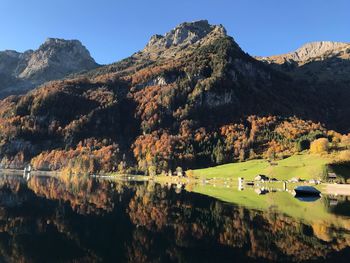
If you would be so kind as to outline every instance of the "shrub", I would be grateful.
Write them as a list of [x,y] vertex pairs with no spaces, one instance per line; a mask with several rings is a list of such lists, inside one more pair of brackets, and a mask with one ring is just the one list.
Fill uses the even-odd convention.
[[341,141],[342,145],[347,148],[350,149],[350,134],[348,135],[346,135],[342,136]]
[[341,151],[339,154],[339,160],[342,162],[350,162],[350,150],[344,150],[346,151]]
[[185,172],[186,176],[186,177],[190,178],[194,178],[194,174],[193,170],[188,170]]
[[323,153],[328,151],[329,147],[329,143],[328,139],[324,138],[319,138],[311,143],[310,150],[311,153]]

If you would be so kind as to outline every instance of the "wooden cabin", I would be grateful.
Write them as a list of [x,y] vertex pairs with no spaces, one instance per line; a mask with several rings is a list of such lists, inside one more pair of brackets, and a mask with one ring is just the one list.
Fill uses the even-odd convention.
[[326,178],[330,181],[334,181],[338,178],[337,177],[336,173],[328,173],[328,178]]

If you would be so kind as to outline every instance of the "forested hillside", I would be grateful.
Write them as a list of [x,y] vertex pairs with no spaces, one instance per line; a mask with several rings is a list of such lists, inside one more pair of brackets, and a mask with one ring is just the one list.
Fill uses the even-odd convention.
[[334,118],[348,119],[347,111],[340,110],[332,99],[333,93],[309,87],[307,83],[253,58],[244,52],[226,32],[222,26],[212,26],[206,21],[181,24],[164,36],[153,36],[145,49],[122,61],[64,80],[49,82],[25,95],[8,97],[0,102],[0,145],[1,167],[20,168],[26,163],[31,162],[35,169],[55,170],[64,169],[75,172],[97,172],[118,171],[145,172],[156,169],[159,173],[180,166],[186,169],[201,167],[259,157],[280,158],[308,148],[311,141],[321,137],[336,141],[347,140],[348,137],[329,130],[334,129],[344,133],[349,132],[349,126],[335,122]]

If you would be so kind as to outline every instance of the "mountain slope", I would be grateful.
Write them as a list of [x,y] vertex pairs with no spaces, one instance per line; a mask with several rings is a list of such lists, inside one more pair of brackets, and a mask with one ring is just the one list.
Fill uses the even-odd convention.
[[[310,104],[307,112],[302,108],[310,94],[304,94],[286,74],[282,74],[259,62],[244,52],[231,37],[226,35],[226,31],[221,25],[217,26],[208,25],[208,21],[198,21],[193,23],[183,23],[163,36],[156,35],[152,37],[149,42],[143,50],[120,62],[99,68],[84,75],[86,77],[95,77],[108,74],[120,78],[126,78],[131,81],[131,89],[141,89],[156,85],[162,86],[176,84],[174,90],[180,89],[177,81],[181,79],[188,82],[183,84],[189,89],[185,96],[191,100],[188,106],[195,110],[199,107],[215,107],[226,106],[231,107],[232,111],[237,113],[233,117],[260,112],[262,114],[277,114],[302,115],[309,118],[318,115],[320,120],[325,112],[320,112],[316,104],[313,109]],[[276,105],[270,102],[278,97]],[[183,87],[178,93],[183,92]]]
[[265,57],[259,57],[257,58],[278,71],[288,75],[306,89],[316,91],[319,98],[328,98],[321,107],[333,108],[333,112],[328,112],[329,119],[325,122],[342,131],[350,131],[348,121],[350,117],[350,105],[348,99],[350,95],[350,44],[347,43],[323,41],[325,42],[315,42],[307,44],[295,51],[287,54],[277,56]]
[[290,53],[268,57],[258,57],[256,58],[272,66],[276,69],[291,74],[293,78],[314,82],[335,81],[337,82],[342,81],[350,81],[350,75],[348,74],[350,71],[350,44],[338,42],[322,41],[324,42],[314,42],[306,44],[297,50]]
[[338,57],[344,59],[350,59],[350,44],[348,43],[337,42],[325,41],[321,41],[319,42],[314,42],[308,43],[304,45],[295,51],[290,53],[268,57],[257,57],[261,60],[268,62],[268,63],[281,64],[289,62],[290,63],[297,62],[299,66],[303,65],[310,62],[326,60],[328,58]]
[[29,89],[48,81],[62,78],[70,74],[86,70],[90,70],[98,66],[91,56],[86,48],[77,40],[66,40],[49,38],[35,51],[31,50],[21,53],[9,50],[0,52],[0,97],[2,97],[16,93],[23,93]]
[[[67,169],[86,172],[124,170],[126,166],[145,171],[155,168],[159,171],[173,169],[180,165],[185,168],[200,167],[259,156],[266,157],[291,154],[295,149],[295,145],[302,140],[312,140],[321,136],[327,136],[327,131],[318,121],[327,123],[335,111],[332,102],[328,103],[328,97],[321,96],[317,90],[300,85],[287,74],[273,68],[251,57],[242,50],[221,25],[213,26],[204,20],[180,25],[163,36],[153,36],[145,48],[122,61],[95,69],[87,73],[76,75],[70,79],[52,82],[21,96],[12,96],[0,102],[0,154],[3,167],[20,167],[30,160],[36,169]],[[314,120],[305,121],[299,118]],[[327,107],[319,107],[327,103]]]

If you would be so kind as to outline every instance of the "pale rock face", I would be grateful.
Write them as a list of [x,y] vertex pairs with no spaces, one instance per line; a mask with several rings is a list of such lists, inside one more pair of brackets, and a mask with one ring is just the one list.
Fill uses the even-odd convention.
[[349,48],[349,44],[338,42],[322,41],[320,42],[314,42],[306,44],[291,54],[293,60],[298,61],[303,61],[308,60],[312,58],[319,57],[328,52],[332,52],[344,47],[348,46]]
[[16,93],[27,90],[48,81],[62,78],[70,74],[79,72],[85,70],[95,69],[98,65],[90,55],[89,51],[77,40],[68,40],[49,38],[35,51],[31,50],[21,53],[14,51],[6,51],[0,52],[0,75],[5,79],[13,78],[12,82],[0,85],[0,97],[3,97],[2,93],[6,94],[11,92]]
[[215,108],[221,106],[228,105],[234,103],[238,104],[238,102],[236,98],[233,90],[229,90],[231,91],[225,91],[224,93],[220,94],[213,92],[208,92],[204,94],[204,98],[202,102],[202,103],[210,108]]
[[[19,78],[28,79],[32,77],[37,77],[42,79],[49,78],[61,78],[63,75],[79,71],[83,69],[91,69],[96,67],[96,63],[91,57],[87,49],[77,40],[66,40],[50,38],[34,52],[30,58],[25,69],[19,74]],[[40,74],[45,72],[46,76],[41,77]]]
[[171,50],[173,52],[187,46],[192,45],[198,42],[207,38],[211,35],[219,35],[226,36],[226,31],[224,27],[220,25],[210,25],[207,20],[199,20],[201,21],[189,22],[183,23],[164,35],[156,35],[152,36],[149,42],[145,48],[142,52],[145,53],[156,53],[162,52],[166,53]]
[[164,86],[175,81],[175,79],[166,79],[165,77],[159,76],[155,78],[150,80],[145,83],[140,84],[135,87],[138,89],[140,89],[151,86]]
[[[297,62],[300,66],[311,61],[323,60],[330,57],[342,56],[345,54],[347,54],[350,49],[350,44],[348,43],[337,42],[325,41],[321,41],[319,42],[314,42],[308,43],[304,45],[295,51],[286,54],[278,55],[267,57],[257,57],[257,59],[267,62],[271,63],[282,64],[286,62],[293,62],[291,61]],[[347,58],[350,56],[348,54]]]

